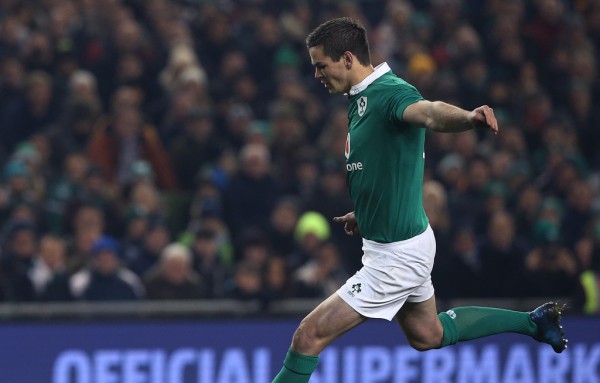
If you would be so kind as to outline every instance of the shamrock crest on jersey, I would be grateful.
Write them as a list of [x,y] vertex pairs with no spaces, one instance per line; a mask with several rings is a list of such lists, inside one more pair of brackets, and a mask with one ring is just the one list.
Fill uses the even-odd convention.
[[365,96],[361,96],[357,101],[358,111],[358,115],[362,117],[366,110],[367,106],[367,97]]

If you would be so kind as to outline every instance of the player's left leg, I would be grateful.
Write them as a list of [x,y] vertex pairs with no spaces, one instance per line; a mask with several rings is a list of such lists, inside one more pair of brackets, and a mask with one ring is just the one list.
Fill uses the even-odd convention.
[[292,343],[284,361],[282,368],[272,383],[307,383],[318,362],[318,356],[323,349],[333,341],[343,334],[367,320],[367,318],[359,314],[335,292],[304,318],[293,336]]
[[564,336],[560,322],[561,308],[554,302],[547,303],[530,312],[520,312],[502,309],[485,307],[460,307],[436,315],[435,296],[425,301],[416,303],[408,301],[397,314],[396,319],[402,328],[412,346],[421,351],[448,346],[461,341],[466,341],[496,334],[513,332],[528,335],[541,342],[550,344],[556,352],[562,352],[567,346],[567,341]]

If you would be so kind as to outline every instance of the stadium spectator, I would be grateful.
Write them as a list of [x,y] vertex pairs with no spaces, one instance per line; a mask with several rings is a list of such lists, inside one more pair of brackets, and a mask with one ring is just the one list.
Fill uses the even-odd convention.
[[197,299],[205,296],[206,292],[202,290],[203,283],[200,276],[192,270],[192,256],[190,250],[183,245],[175,243],[171,243],[163,249],[158,265],[147,274],[144,279],[144,283],[146,291],[146,297],[149,299],[168,300]]
[[127,267],[141,278],[143,278],[147,272],[157,265],[165,248],[171,241],[171,235],[165,223],[159,219],[151,219],[148,223],[148,225],[141,242],[140,251],[136,253],[135,257],[128,260]]
[[325,298],[333,293],[347,280],[349,276],[346,272],[343,265],[340,260],[340,255],[338,247],[332,241],[327,241],[320,244],[313,257],[295,271],[292,276],[292,284],[295,296],[301,297],[320,298]]
[[431,226],[436,232],[436,239],[437,255],[449,247],[451,222],[448,210],[447,197],[446,193],[441,183],[431,180],[426,180],[423,185],[423,206],[429,220]]
[[89,165],[89,160],[82,152],[70,152],[66,157],[63,167],[62,176],[49,185],[46,195],[46,224],[51,232],[62,234],[66,232],[66,219],[68,218],[70,203],[79,196],[83,189],[85,180],[85,176]]
[[98,207],[91,205],[82,205],[78,207],[73,216],[68,218],[68,232],[69,249],[68,254],[67,267],[70,273],[74,273],[87,266],[92,257],[92,249],[96,241],[104,234],[106,225],[104,212]]
[[558,296],[569,297],[574,294],[577,283],[577,276],[578,270],[577,263],[572,251],[563,245],[560,236],[559,228],[550,221],[540,221],[536,226],[536,231],[538,243],[529,253],[525,260],[526,271],[524,280],[528,286],[527,291],[530,296]]
[[274,303],[280,300],[296,296],[293,291],[284,259],[278,256],[270,257],[267,263],[264,278],[265,299],[269,302]]
[[577,312],[589,315],[596,315],[600,314],[600,283],[600,253],[597,239],[599,235],[600,227],[593,227],[593,234],[580,240],[576,247],[578,261],[580,268],[580,272],[577,285],[572,298],[573,309]]
[[173,167],[181,184],[182,189],[193,191],[200,172],[203,168],[212,164],[219,158],[223,150],[223,144],[218,141],[214,129],[214,118],[213,113],[210,109],[204,108],[197,108],[189,111],[188,114],[183,122],[182,131],[177,137],[173,139],[169,147],[169,155],[173,162]]
[[512,215],[505,211],[498,211],[492,215],[486,231],[486,235],[480,245],[478,250],[481,267],[481,276],[484,282],[484,286],[485,296],[492,297],[515,296],[519,295],[518,291],[513,291],[509,287],[513,285],[520,285],[521,281],[519,283],[513,282],[520,277],[524,266],[524,261],[527,250],[524,246],[514,228],[514,220]]
[[47,128],[52,124],[56,122],[59,117],[59,109],[53,97],[53,79],[48,73],[41,70],[37,70],[28,73],[25,82],[24,96],[16,98],[12,98],[3,106],[3,112],[0,116],[0,136],[2,144],[6,151],[10,153],[16,146],[20,142],[27,139],[33,134]]
[[38,250],[38,234],[33,223],[28,221],[14,221],[9,224],[7,232],[3,236],[3,241],[2,254],[0,258],[0,265],[2,272],[2,283],[6,298],[11,301],[33,301],[35,298],[35,291],[29,279],[28,274],[34,265],[35,257]]
[[292,253],[295,249],[294,231],[299,217],[299,211],[300,207],[297,199],[292,197],[281,197],[276,203],[270,218],[270,226],[268,234],[274,255],[284,258]]
[[205,292],[205,297],[210,298],[224,298],[227,288],[227,282],[230,276],[223,252],[220,250],[217,236],[217,232],[209,228],[200,227],[194,235],[192,246],[193,262],[193,269],[201,276],[201,280],[203,284],[202,288]]
[[30,204],[36,204],[37,200],[35,194],[32,189],[32,184],[29,171],[25,165],[21,162],[15,161],[11,161],[4,165],[2,177],[4,182],[0,187],[0,215],[4,218],[10,215],[11,211],[17,206],[23,203]]
[[135,171],[134,166],[136,162],[142,160],[147,161],[156,177],[157,184],[161,189],[170,190],[177,188],[178,182],[173,171],[171,161],[159,138],[155,128],[144,124],[142,114],[137,108],[128,107],[115,111],[112,123],[107,126],[98,127],[90,139],[88,150],[88,154],[92,162],[101,168],[105,177],[111,184],[116,185],[131,184],[135,179]]
[[243,228],[252,225],[262,229],[268,229],[268,220],[278,194],[277,185],[271,173],[271,159],[268,147],[261,144],[249,144],[240,151],[240,171],[234,176],[224,192],[224,200],[226,212],[226,221],[231,231],[233,238],[239,238]]
[[432,276],[433,283],[436,287],[437,293],[442,299],[448,299],[454,297],[480,297],[487,296],[484,286],[480,256],[477,244],[477,237],[474,230],[466,225],[455,229],[453,233],[450,252],[440,248],[436,259],[436,263],[433,269]]
[[111,237],[103,236],[94,242],[91,253],[93,257],[90,262],[90,266],[83,269],[73,275],[69,281],[71,293],[75,299],[93,301],[111,301],[134,300],[141,299],[144,295],[144,288],[140,279],[131,271],[126,268],[122,265],[120,249],[117,241]]
[[328,240],[330,236],[330,226],[327,219],[318,212],[308,211],[301,215],[298,220],[296,225],[294,234],[297,245],[297,250],[293,253],[288,255],[286,261],[290,270],[294,271],[308,262],[317,258],[317,253],[322,243]]
[[233,275],[232,285],[228,294],[228,297],[247,301],[250,300],[258,300],[263,301],[265,297],[265,293],[262,272],[259,266],[245,260],[243,260],[236,265]]
[[69,287],[69,278],[66,267],[67,253],[67,247],[65,242],[60,236],[52,235],[44,235],[40,240],[39,247],[39,251],[28,274],[28,276],[35,292],[36,300],[43,301],[67,301],[71,299]]

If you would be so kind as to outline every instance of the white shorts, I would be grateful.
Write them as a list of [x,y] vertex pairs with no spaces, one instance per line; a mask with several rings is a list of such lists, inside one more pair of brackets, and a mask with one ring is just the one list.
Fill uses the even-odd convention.
[[381,318],[391,321],[396,315],[405,302],[421,302],[433,297],[434,291],[430,275],[433,267],[436,248],[434,233],[429,225],[424,232],[407,240],[383,244],[363,239],[363,267],[344,284],[336,293],[355,310],[362,315],[369,318]]

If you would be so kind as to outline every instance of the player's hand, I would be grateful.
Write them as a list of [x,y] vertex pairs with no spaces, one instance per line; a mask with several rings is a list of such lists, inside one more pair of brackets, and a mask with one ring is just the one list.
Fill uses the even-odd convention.
[[475,109],[471,113],[470,118],[471,122],[475,128],[480,128],[489,129],[495,134],[497,134],[499,129],[497,121],[492,108],[487,105],[483,105]]
[[350,212],[343,216],[333,218],[334,222],[343,223],[344,225],[344,230],[347,235],[352,235],[360,233],[356,218],[354,212]]

